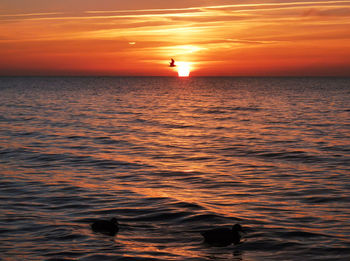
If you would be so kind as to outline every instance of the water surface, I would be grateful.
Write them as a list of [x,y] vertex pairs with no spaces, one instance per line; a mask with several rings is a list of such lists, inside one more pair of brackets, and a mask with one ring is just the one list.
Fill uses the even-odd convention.
[[[101,77],[26,77],[8,78],[2,77],[0,84],[0,259],[8,260],[271,260],[350,260],[350,78],[227,78]],[[239,222],[245,229],[244,242],[237,246],[211,247],[203,243],[199,232],[214,226],[229,226]],[[115,238],[93,233],[88,225],[96,218],[110,218],[116,216],[122,224],[119,233]]]

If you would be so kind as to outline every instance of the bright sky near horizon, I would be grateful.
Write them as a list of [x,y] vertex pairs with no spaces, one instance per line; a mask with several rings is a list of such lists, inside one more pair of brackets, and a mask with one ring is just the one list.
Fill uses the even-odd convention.
[[291,75],[350,76],[350,1],[296,0],[279,1],[275,0],[179,0],[175,1],[159,0],[112,0],[0,0],[0,75],[175,75],[174,70],[168,67],[170,58],[191,64],[191,75],[205,76],[214,75],[250,76],[261,75]]

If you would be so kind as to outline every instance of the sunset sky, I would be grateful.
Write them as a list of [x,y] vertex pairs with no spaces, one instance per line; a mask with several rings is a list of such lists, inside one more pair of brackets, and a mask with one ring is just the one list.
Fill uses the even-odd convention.
[[291,75],[350,76],[350,1],[322,1],[230,0],[178,0],[174,1],[162,0],[48,0],[0,0],[0,75],[175,75],[174,69],[167,66],[171,57],[177,61],[190,63],[191,75],[198,76],[220,75],[239,76],[270,76]]

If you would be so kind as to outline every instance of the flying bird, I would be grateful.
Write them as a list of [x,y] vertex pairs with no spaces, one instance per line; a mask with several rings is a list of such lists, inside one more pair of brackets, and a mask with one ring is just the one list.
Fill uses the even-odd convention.
[[169,63],[169,67],[176,67],[174,59],[171,58],[171,62]]

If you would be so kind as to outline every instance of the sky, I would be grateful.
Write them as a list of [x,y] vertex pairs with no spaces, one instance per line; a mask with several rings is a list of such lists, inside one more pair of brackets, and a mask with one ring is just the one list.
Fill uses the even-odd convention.
[[0,75],[126,75],[173,76],[177,73],[167,65],[172,57],[177,62],[187,63],[190,67],[192,76],[350,76],[350,1],[320,1],[288,0],[284,1],[268,0],[180,0],[174,1],[160,0],[0,0]]

